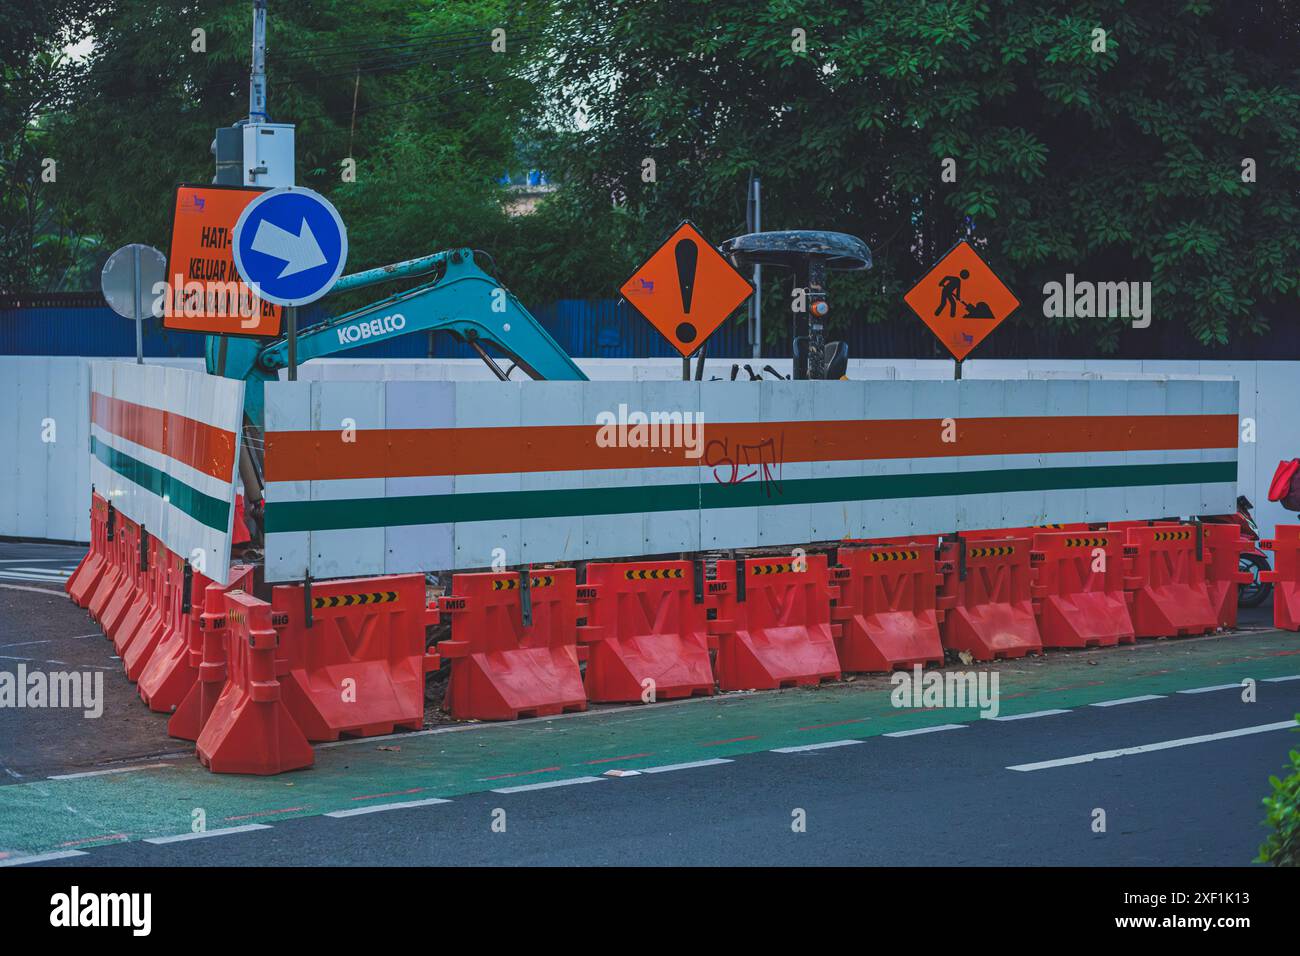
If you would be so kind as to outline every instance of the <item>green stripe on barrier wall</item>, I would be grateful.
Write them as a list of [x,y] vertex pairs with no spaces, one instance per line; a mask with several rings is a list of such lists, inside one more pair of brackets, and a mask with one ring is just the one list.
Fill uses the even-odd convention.
[[600,515],[934,497],[1028,491],[1045,491],[1237,482],[1237,461],[1189,463],[1032,468],[828,478],[751,481],[732,484],[684,484],[510,492],[485,492],[381,498],[282,502],[267,501],[265,514],[267,533],[518,519]]
[[91,437],[91,453],[108,468],[143,489],[157,496],[202,524],[224,534],[229,526],[231,504],[201,492],[178,479],[112,447]]

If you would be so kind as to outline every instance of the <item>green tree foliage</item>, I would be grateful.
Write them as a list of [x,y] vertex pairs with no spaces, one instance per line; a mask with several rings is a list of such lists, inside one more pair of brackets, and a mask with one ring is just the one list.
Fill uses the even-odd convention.
[[[1158,321],[1182,321],[1201,343],[1226,343],[1230,334],[1264,329],[1263,305],[1296,300],[1300,247],[1300,83],[1294,51],[1300,34],[1300,7],[1284,0],[1229,5],[1183,0],[1137,4],[1048,0],[861,0],[852,4],[832,0],[688,0],[653,4],[557,0],[547,111],[540,124],[550,167],[565,172],[570,202],[581,203],[592,220],[610,217],[611,193],[621,193],[643,226],[642,248],[688,215],[717,240],[744,230],[743,184],[751,169],[763,176],[765,228],[834,228],[866,238],[877,259],[871,274],[834,278],[836,314],[874,321],[901,313],[901,294],[954,242],[969,235],[1031,306],[1019,320],[1046,322],[1034,313],[1042,284],[1071,272],[1083,280],[1152,280]],[[1098,320],[1094,331],[1112,345],[1119,325]],[[657,183],[641,181],[645,157],[656,159]],[[944,158],[956,160],[956,182],[940,181]],[[1254,159],[1258,182],[1241,181],[1245,158]],[[585,121],[572,120],[573,103],[585,108]]]
[[58,176],[57,164],[52,168],[43,161],[51,157],[47,126],[41,119],[62,104],[69,76],[62,46],[71,41],[90,3],[86,0],[51,0],[39,4],[0,1],[0,289],[32,290],[66,285],[80,245],[68,208],[57,201],[57,191],[42,177]]
[[1277,866],[1300,866],[1300,750],[1291,750],[1290,755],[1289,775],[1284,779],[1274,776],[1269,779],[1274,792],[1263,801],[1268,814],[1264,824],[1272,830],[1261,848],[1256,862],[1271,863]]

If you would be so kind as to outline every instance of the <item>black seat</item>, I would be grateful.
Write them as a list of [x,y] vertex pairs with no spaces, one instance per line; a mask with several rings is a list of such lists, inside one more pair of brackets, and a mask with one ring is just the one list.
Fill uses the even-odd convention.
[[870,268],[872,264],[871,252],[861,239],[845,233],[816,230],[789,230],[753,233],[727,239],[719,248],[737,267],[758,264],[794,269],[798,273],[806,270],[801,268],[811,259],[823,260],[826,269],[834,271],[856,271]]

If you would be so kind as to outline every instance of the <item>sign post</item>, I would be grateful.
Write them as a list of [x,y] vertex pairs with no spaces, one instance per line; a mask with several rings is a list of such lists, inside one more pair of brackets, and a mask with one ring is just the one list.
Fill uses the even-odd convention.
[[955,358],[954,379],[962,378],[962,362],[989,334],[1019,307],[1019,300],[966,241],[962,239],[904,296],[905,302],[931,330]]
[[633,309],[653,325],[683,357],[683,379],[689,379],[689,359],[732,312],[754,293],[753,286],[699,232],[690,221],[683,221],[668,238],[620,288],[620,293]]
[[101,290],[109,306],[120,315],[135,321],[136,357],[137,364],[143,364],[142,329],[144,314],[153,314],[152,303],[154,285],[166,281],[167,261],[160,251],[148,245],[133,243],[124,246],[115,251],[106,262],[101,273]]

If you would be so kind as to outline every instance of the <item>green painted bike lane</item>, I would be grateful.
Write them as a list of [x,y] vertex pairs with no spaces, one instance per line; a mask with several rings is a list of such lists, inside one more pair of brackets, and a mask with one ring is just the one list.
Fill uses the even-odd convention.
[[[433,797],[447,797],[628,769],[640,769],[977,720],[977,709],[895,709],[888,677],[875,676],[815,689],[729,695],[639,707],[611,708],[575,716],[510,723],[455,725],[415,734],[317,747],[315,768],[267,778],[210,774],[192,758],[158,761],[145,769],[0,786],[0,859],[192,832],[196,811],[201,812],[208,830]],[[1300,674],[1300,633],[1265,631],[1196,639],[1162,641],[1096,651],[1062,653],[993,665],[1000,682],[1000,717],[1054,708],[1069,709],[1099,701]]]

